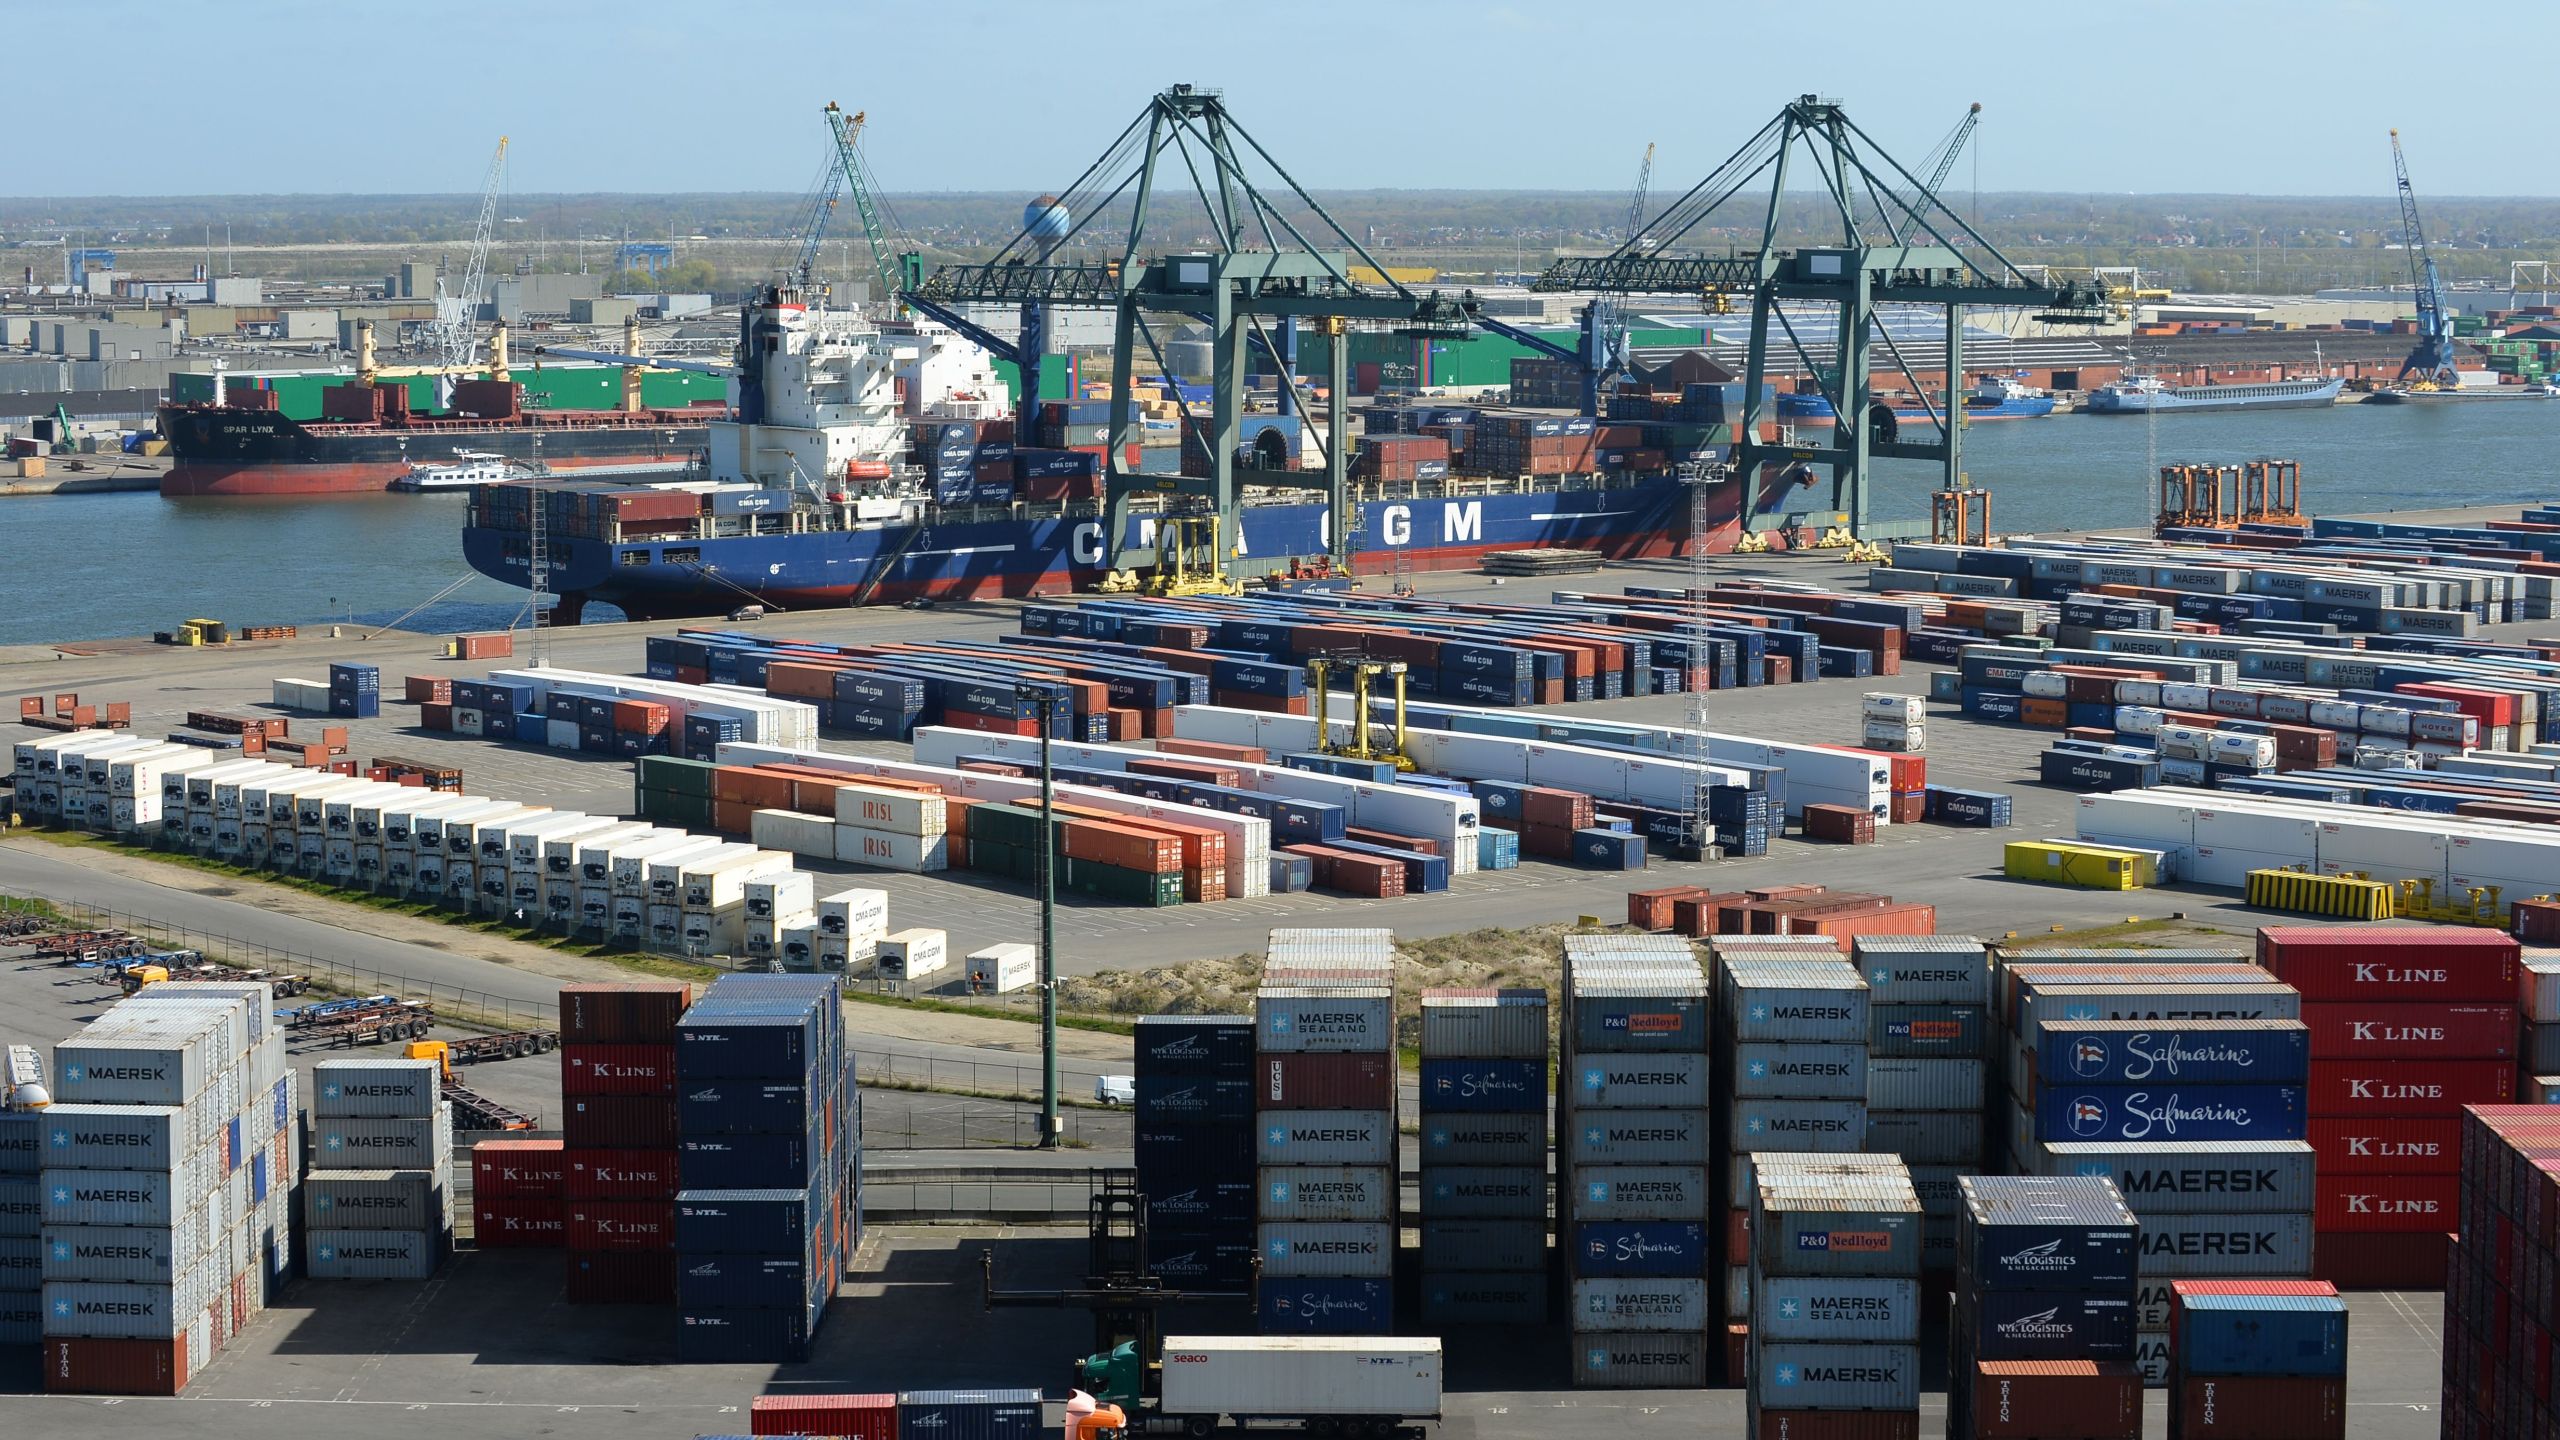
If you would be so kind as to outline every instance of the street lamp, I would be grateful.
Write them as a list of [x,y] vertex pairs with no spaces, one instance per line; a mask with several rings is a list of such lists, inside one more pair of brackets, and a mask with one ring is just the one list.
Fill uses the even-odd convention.
[[1066,697],[1061,686],[1035,682],[1016,682],[1015,697],[1034,706],[1038,715],[1040,819],[1036,880],[1040,906],[1040,928],[1038,948],[1043,1083],[1038,1148],[1055,1149],[1061,1133],[1055,956],[1055,799],[1051,752],[1053,718]]

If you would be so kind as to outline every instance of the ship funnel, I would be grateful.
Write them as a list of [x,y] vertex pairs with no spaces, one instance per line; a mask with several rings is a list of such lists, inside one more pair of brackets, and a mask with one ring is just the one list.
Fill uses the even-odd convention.
[[508,327],[502,319],[494,323],[490,344],[490,379],[505,381],[510,379],[508,348]]
[[373,322],[367,319],[357,321],[357,372],[359,383],[369,385],[374,382],[377,369],[375,332]]
[[[636,414],[642,410],[642,368],[635,364],[623,366],[621,372],[622,394],[622,407],[625,412]],[[636,357],[640,354],[639,325],[636,313],[625,318],[624,327],[623,352],[626,356]]]

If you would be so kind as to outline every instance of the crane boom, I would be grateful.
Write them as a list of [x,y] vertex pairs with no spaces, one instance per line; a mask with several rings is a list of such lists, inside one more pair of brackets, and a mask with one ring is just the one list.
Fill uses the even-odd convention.
[[789,275],[790,287],[805,295],[812,286],[823,241],[843,187],[843,172],[840,166],[831,164],[827,168],[816,199],[803,221],[800,250]]
[[2404,234],[2404,247],[2409,255],[2418,326],[2419,339],[2398,372],[2403,379],[2414,375],[2421,381],[2448,386],[2459,384],[2449,324],[2445,316],[2438,270],[2429,251],[2397,128],[2389,132]]
[[832,101],[825,108],[830,130],[836,141],[843,178],[855,202],[868,243],[879,288],[876,294],[881,304],[894,303],[900,289],[881,224],[862,174],[856,144],[868,112],[857,111],[848,116]]
[[498,200],[503,181],[509,138],[501,135],[487,173],[465,276],[459,295],[438,294],[436,328],[438,362],[447,369],[467,368],[473,363],[477,346],[476,330],[479,306],[485,291],[488,260],[493,240]]

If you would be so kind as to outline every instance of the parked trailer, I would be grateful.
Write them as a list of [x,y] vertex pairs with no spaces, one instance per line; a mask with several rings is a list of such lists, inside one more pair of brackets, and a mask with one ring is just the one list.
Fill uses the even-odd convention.
[[1438,1338],[1298,1336],[1168,1337],[1163,1343],[1153,1399],[1141,1395],[1146,1373],[1131,1344],[1083,1362],[1083,1384],[1100,1399],[1120,1405],[1135,1417],[1132,1428],[1152,1433],[1177,1432],[1194,1437],[1208,1437],[1227,1418],[1239,1423],[1286,1420],[1326,1434],[1373,1437],[1422,1434],[1418,1423],[1442,1418],[1442,1346]]
[[519,1058],[528,1055],[550,1053],[559,1044],[556,1031],[519,1031],[472,1036],[444,1042],[448,1058],[455,1064]]

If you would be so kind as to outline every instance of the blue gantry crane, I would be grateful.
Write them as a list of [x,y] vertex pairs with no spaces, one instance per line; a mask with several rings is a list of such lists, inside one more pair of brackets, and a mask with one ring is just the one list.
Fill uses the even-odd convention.
[[2420,388],[2452,388],[2459,384],[2454,343],[2444,305],[2437,266],[2429,251],[2397,129],[2389,132],[2404,234],[2403,245],[2408,254],[2415,298],[2419,339],[2397,374]]

